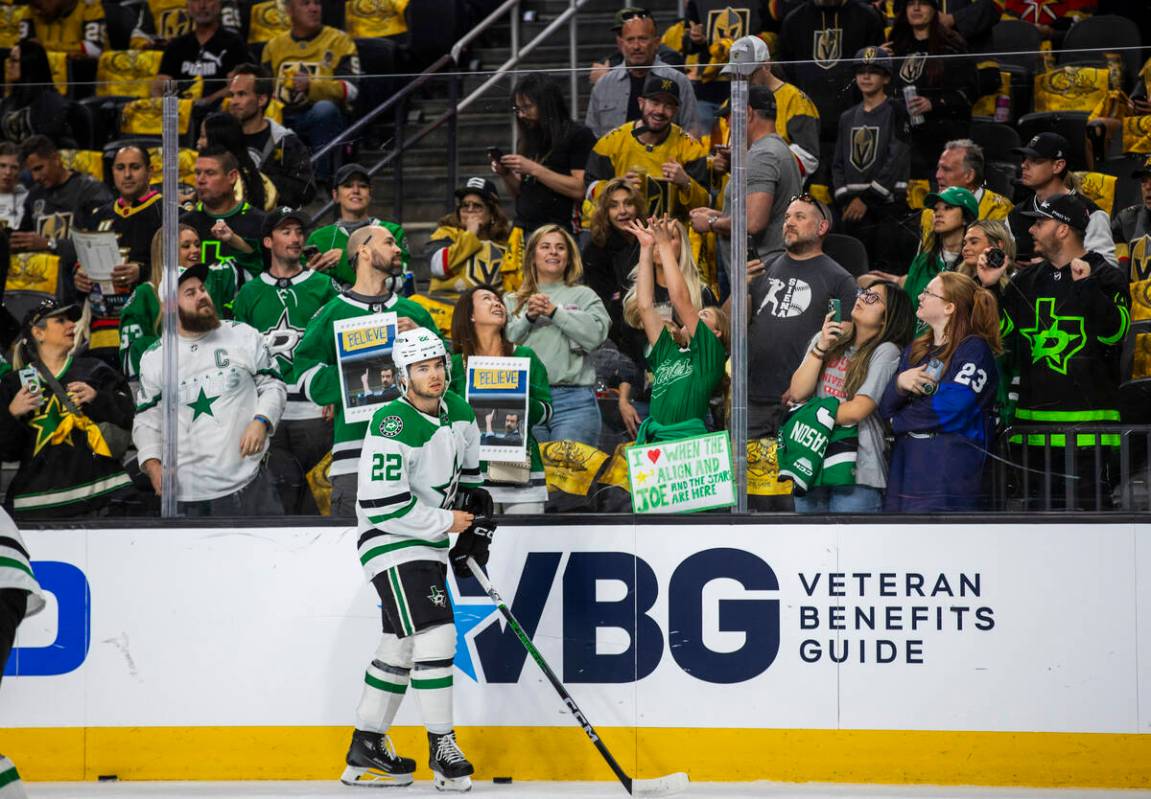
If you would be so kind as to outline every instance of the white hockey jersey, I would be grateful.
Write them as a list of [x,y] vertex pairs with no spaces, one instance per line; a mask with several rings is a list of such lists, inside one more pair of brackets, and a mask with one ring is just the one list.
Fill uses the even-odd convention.
[[423,413],[401,398],[389,403],[376,412],[369,424],[359,463],[357,511],[359,557],[369,579],[403,562],[434,559],[446,563],[450,544],[447,531],[453,522],[450,510],[459,486],[478,487],[481,482],[479,463],[479,431],[471,407],[461,398],[449,391],[441,402],[439,419]]
[[[230,495],[247,485],[257,474],[263,454],[242,458],[239,447],[244,429],[257,415],[267,418],[274,426],[278,424],[286,404],[286,388],[262,335],[249,325],[223,320],[217,329],[200,338],[179,337],[178,366],[179,381],[178,496],[179,501],[203,501]],[[159,340],[141,357],[139,389],[133,435],[141,463],[162,457],[161,414],[163,348]]]
[[25,619],[39,612],[47,605],[31,566],[30,557],[15,523],[4,509],[0,507],[0,589],[21,589],[29,592],[25,615]]

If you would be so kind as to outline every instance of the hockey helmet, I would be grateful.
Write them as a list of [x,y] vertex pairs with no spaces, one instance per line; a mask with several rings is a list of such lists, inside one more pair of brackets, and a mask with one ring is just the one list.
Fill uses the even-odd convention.
[[443,341],[437,334],[423,327],[418,327],[398,334],[393,345],[392,356],[398,375],[406,386],[408,374],[408,367],[423,361],[439,357],[444,359],[446,379],[450,384],[450,369],[451,363]]

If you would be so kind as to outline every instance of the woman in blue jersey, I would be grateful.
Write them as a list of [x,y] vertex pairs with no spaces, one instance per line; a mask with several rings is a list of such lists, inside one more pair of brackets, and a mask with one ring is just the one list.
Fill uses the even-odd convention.
[[896,438],[889,471],[884,510],[888,512],[938,512],[978,510],[982,505],[982,477],[988,448],[998,379],[995,357],[1001,350],[996,302],[992,294],[967,276],[947,271],[934,277],[920,295],[917,315],[928,327],[903,353],[896,373],[885,390],[878,411],[889,421]]

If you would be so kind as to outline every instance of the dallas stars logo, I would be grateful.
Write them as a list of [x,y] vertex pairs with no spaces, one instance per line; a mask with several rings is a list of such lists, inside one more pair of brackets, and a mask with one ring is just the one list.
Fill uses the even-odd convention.
[[381,422],[379,428],[380,434],[386,437],[393,438],[402,431],[404,426],[402,418],[395,415],[384,418]]
[[[50,442],[53,435],[68,414],[61,406],[57,397],[53,395],[44,406],[41,412],[31,419],[29,423],[36,431],[36,440],[34,446],[34,455],[38,455],[43,448]],[[71,445],[71,437],[64,439],[67,444]]]
[[430,592],[427,597],[434,606],[442,608],[446,606],[447,596],[446,592],[436,585],[432,585]]
[[1035,308],[1036,313],[1034,326],[1019,331],[1030,343],[1033,364],[1045,359],[1047,367],[1066,376],[1069,362],[1086,344],[1084,320],[1082,316],[1060,316],[1055,313],[1054,298],[1038,298]]
[[265,339],[271,355],[291,365],[293,360],[294,350],[302,338],[303,330],[292,325],[288,318],[288,311],[285,307],[277,323],[265,333]]
[[214,402],[218,400],[220,396],[211,397],[207,396],[202,386],[195,401],[186,405],[195,412],[192,421],[194,422],[202,415],[214,417],[212,406]]

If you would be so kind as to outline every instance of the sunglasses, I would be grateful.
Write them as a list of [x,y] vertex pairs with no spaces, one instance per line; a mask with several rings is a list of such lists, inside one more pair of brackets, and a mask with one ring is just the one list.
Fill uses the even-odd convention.
[[812,205],[816,208],[822,219],[827,220],[828,218],[822,202],[805,192],[800,194],[792,196],[789,200],[789,204],[796,201],[801,201]]
[[882,302],[882,298],[878,293],[871,289],[857,289],[857,298],[862,300],[865,305],[871,305]]
[[652,17],[648,10],[639,8],[622,9],[616,16],[617,21],[620,23],[635,19],[647,19]]

